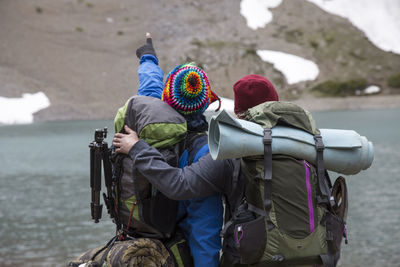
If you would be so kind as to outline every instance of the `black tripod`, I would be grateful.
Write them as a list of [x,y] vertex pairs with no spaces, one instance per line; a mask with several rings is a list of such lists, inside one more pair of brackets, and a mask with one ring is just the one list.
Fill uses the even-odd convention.
[[91,197],[91,216],[95,223],[98,223],[101,218],[102,214],[102,204],[100,204],[101,180],[101,162],[103,161],[104,174],[105,180],[105,185],[107,188],[108,197],[104,193],[103,195],[107,208],[112,208],[108,206],[113,204],[113,201],[110,201],[112,194],[112,172],[110,158],[110,149],[108,148],[108,144],[104,140],[107,136],[107,128],[102,129],[96,129],[94,136],[94,141],[89,144],[90,152],[90,175]]

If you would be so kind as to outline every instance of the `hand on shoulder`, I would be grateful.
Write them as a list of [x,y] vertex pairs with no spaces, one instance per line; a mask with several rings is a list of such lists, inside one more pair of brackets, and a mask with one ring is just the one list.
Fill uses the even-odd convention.
[[128,154],[130,150],[139,140],[137,133],[131,129],[126,125],[125,124],[124,128],[127,134],[119,133],[115,134],[113,140],[113,144],[116,148],[116,152],[126,154]]

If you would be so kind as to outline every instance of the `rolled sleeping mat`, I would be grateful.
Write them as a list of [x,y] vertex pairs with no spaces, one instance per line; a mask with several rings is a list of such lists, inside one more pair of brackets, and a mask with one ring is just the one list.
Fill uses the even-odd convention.
[[[264,147],[263,143],[264,129],[258,124],[243,120],[234,118],[224,110],[219,114],[211,118],[209,125],[208,141],[211,155],[214,160],[220,159],[245,157],[249,156],[264,155]],[[320,129],[320,131],[325,148],[323,154],[325,168],[329,170],[348,175],[355,174],[370,167],[372,163],[374,155],[373,145],[363,136],[352,130],[326,129]],[[272,128],[272,154],[283,154],[306,160],[316,165],[316,152],[314,136],[304,131],[290,127],[280,126],[276,126]]]

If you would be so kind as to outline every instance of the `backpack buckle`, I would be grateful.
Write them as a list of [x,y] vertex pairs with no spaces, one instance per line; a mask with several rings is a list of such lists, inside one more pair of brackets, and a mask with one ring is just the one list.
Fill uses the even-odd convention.
[[326,234],[326,240],[329,241],[333,241],[334,239],[332,231],[327,231]]
[[264,130],[264,134],[263,141],[264,145],[270,145],[272,142],[272,130],[269,128],[265,128]]
[[325,147],[323,142],[322,140],[322,136],[320,135],[314,135],[314,138],[317,151],[323,151]]
[[330,199],[330,203],[331,207],[334,207],[336,203],[335,204],[335,200],[333,196],[331,196]]

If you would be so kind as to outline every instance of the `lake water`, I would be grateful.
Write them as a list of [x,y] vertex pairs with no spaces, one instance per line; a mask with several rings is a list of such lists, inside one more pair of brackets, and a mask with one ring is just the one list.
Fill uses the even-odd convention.
[[[75,257],[86,250],[103,244],[113,236],[114,228],[103,206],[103,217],[98,224],[93,223],[90,217],[89,156],[88,144],[93,140],[94,129],[108,126],[111,133],[113,129],[111,121],[70,121],[66,122],[36,123],[31,125],[9,126],[0,126],[0,266],[64,266]],[[374,143],[375,159],[371,168],[356,175],[347,177],[349,196],[349,212],[348,219],[349,245],[343,245],[342,257],[339,266],[399,266],[400,258],[399,247],[400,231],[400,144],[398,140],[400,133],[400,110],[365,110],[363,111],[333,111],[312,113],[319,128],[353,129]],[[338,175],[332,173],[331,177],[333,181]],[[111,141],[110,135],[106,140]]]

